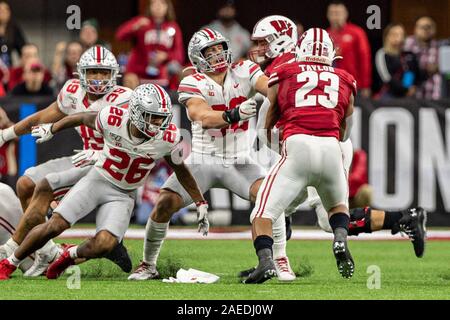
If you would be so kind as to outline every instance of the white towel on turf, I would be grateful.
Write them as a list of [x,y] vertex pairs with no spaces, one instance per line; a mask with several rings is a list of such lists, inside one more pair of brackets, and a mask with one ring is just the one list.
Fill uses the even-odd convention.
[[218,281],[220,277],[210,273],[205,272],[190,268],[191,269],[187,270],[181,268],[176,274],[176,278],[170,277],[168,279],[164,279],[161,281],[168,283],[214,283]]

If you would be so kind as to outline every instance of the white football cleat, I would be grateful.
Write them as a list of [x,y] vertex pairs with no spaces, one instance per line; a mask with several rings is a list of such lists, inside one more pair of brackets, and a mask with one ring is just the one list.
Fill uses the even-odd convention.
[[63,247],[56,245],[50,250],[41,251],[41,250],[36,251],[34,264],[24,273],[24,277],[37,277],[42,275],[46,272],[49,265],[58,259],[61,255],[63,251]]
[[289,261],[287,257],[279,257],[281,258],[274,259],[274,262],[277,273],[278,279],[280,281],[288,282],[296,280],[296,276],[290,266]]
[[7,242],[0,246],[0,260],[6,259],[7,258],[11,256],[17,248],[19,246],[11,239],[10,238]]
[[140,265],[137,268],[128,278],[128,280],[145,280],[158,279],[159,277],[159,273],[156,268],[156,265],[145,263],[147,262],[141,261]]

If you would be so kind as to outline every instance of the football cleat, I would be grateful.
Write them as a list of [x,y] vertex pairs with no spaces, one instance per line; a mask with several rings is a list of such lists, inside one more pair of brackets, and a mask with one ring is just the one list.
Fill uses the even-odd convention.
[[2,280],[6,280],[10,279],[11,274],[18,268],[16,267],[10,263],[7,259],[4,259],[0,261],[0,281]]
[[61,276],[68,267],[75,264],[75,259],[71,258],[68,250],[67,248],[61,255],[58,259],[57,259],[51,264],[49,266],[46,273],[46,277],[49,279],[56,279]]
[[276,276],[277,276],[277,271],[273,260],[271,259],[265,259],[261,261],[260,261],[258,265],[254,271],[250,274],[248,278],[243,281],[244,284],[260,284]]
[[342,241],[333,241],[333,252],[336,259],[338,270],[342,277],[347,278],[347,279],[351,278],[354,272],[354,262],[348,249],[346,242]]
[[277,273],[277,277],[279,281],[288,282],[293,281],[297,278],[295,274],[291,268],[289,262],[288,257],[282,257],[280,258],[274,259],[274,263]]
[[6,246],[5,244],[0,246],[0,260],[1,260],[5,259],[9,257]]
[[130,257],[126,248],[123,244],[122,240],[111,252],[103,257],[111,261],[120,267],[123,272],[127,273],[131,272],[132,268],[132,263]]
[[239,272],[238,277],[242,278],[246,278],[250,276],[250,274],[256,270],[256,267],[252,267],[252,268]]
[[426,232],[427,213],[421,206],[416,208],[409,209],[402,212],[403,215],[399,222],[398,230],[393,228],[392,233],[394,234],[399,231],[405,233],[410,239],[414,247],[415,255],[419,258],[423,257],[424,251],[425,250]]
[[156,268],[156,265],[150,264],[143,261],[141,261],[141,262],[134,272],[128,277],[128,280],[144,280],[159,279],[159,273]]
[[35,260],[33,264],[24,274],[25,277],[37,277],[43,275],[47,270],[50,264],[57,260],[63,252],[63,248],[59,245],[55,245],[50,252],[44,252],[40,250],[36,251]]

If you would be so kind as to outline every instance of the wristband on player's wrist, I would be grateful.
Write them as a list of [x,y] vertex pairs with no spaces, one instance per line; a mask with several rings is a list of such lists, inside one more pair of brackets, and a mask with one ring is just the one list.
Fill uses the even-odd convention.
[[228,123],[232,124],[233,123],[239,122],[241,120],[240,118],[239,111],[239,107],[233,109],[224,111],[222,115],[223,120]]
[[208,202],[205,200],[202,200],[195,202],[196,207],[198,207],[205,204],[208,205]]
[[12,126],[8,128],[3,130],[2,133],[2,137],[4,141],[9,141],[14,139],[18,137],[14,130],[14,126]]

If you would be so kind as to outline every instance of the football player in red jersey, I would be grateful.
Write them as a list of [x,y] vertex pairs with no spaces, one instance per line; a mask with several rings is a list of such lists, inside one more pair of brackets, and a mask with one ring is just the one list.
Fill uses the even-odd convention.
[[[356,93],[356,83],[351,75],[342,70],[331,67],[334,56],[333,44],[326,31],[316,28],[307,31],[302,37],[298,54],[299,63],[288,63],[280,66],[273,72],[269,81],[269,98],[271,103],[264,129],[271,130],[279,120],[284,122],[282,159],[274,166],[264,182],[258,194],[257,204],[252,214],[254,243],[259,259],[259,265],[245,283],[261,283],[275,275],[271,253],[271,231],[272,219],[276,219],[298,196],[298,191],[309,185],[315,186],[325,207],[329,214],[329,223],[335,235],[333,250],[337,261],[338,269],[342,276],[348,278],[352,276],[354,269],[354,264],[346,243],[350,220],[347,204],[348,185],[343,166],[339,140],[348,140],[351,126],[351,115],[353,111],[353,98]],[[414,215],[425,217],[422,209],[412,210]]]
[[[287,63],[295,61],[297,38],[297,32],[295,23],[286,17],[278,15],[271,15],[258,21],[253,30],[252,38],[257,44],[257,48],[249,53],[251,59],[258,64],[268,77],[281,66]],[[402,211],[390,211],[374,210],[370,208],[357,208],[350,211],[349,235],[357,235],[361,233],[369,233],[383,229],[391,230],[393,235],[403,230],[413,242],[414,249],[417,257],[423,257],[426,213],[418,207]],[[324,211],[321,201],[312,188],[308,188],[308,203],[316,210],[319,224],[325,231],[329,231],[328,218]],[[286,211],[286,219],[287,237],[292,233],[291,227],[291,215],[299,204],[306,201],[306,192],[303,197],[298,197]],[[344,159],[344,164],[348,173],[351,163],[353,151],[350,139],[341,143]],[[267,98],[260,109],[258,117],[258,127],[262,129],[269,104]],[[282,127],[282,123],[278,122],[276,127]]]

